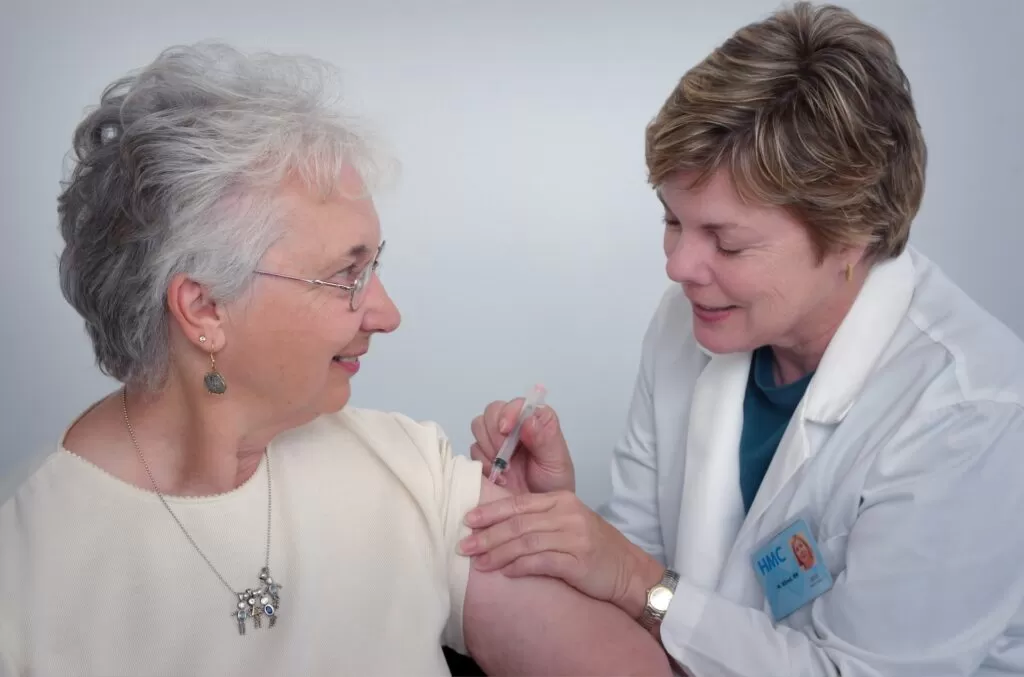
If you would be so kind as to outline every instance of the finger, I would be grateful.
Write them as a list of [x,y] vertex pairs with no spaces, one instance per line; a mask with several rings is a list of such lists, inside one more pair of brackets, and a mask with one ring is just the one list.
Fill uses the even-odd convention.
[[498,448],[491,443],[490,436],[485,428],[484,417],[478,416],[473,421],[471,425],[471,431],[474,437],[476,443],[484,457],[489,460],[495,458]]
[[[483,416],[483,421],[488,440],[496,452],[500,447],[512,426],[505,427],[506,410],[511,403],[501,401],[491,402],[485,410]],[[512,416],[512,424],[514,426],[515,416]]]
[[[481,472],[484,477],[490,477],[493,466],[493,462],[487,457],[477,444],[471,446],[470,452],[471,458],[481,462]],[[493,480],[496,485],[501,486],[507,486],[507,480],[506,475],[502,472]]]
[[511,433],[516,423],[525,402],[524,398],[518,398],[506,403],[500,408],[496,419],[498,431],[502,437],[502,440]]
[[559,520],[551,511],[534,514],[520,514],[486,528],[476,530],[460,542],[460,550],[462,554],[473,555],[479,555],[497,548],[531,533],[560,531],[565,520]]
[[467,513],[464,520],[467,525],[475,529],[485,528],[516,515],[541,512],[552,509],[557,504],[559,499],[557,494],[524,494],[516,495],[496,501],[478,506]]
[[579,568],[579,561],[577,557],[568,553],[548,551],[520,557],[501,569],[501,573],[510,578],[529,576],[547,576],[569,581],[573,571]]
[[489,475],[491,470],[492,461],[481,448],[478,443],[474,443],[470,448],[470,457],[474,460],[481,462],[482,466],[482,471],[484,475]]
[[551,532],[531,532],[502,545],[487,553],[473,558],[473,566],[482,571],[491,571],[505,568],[521,558],[541,554],[554,554],[571,555],[571,550],[574,539],[568,534],[558,531]]

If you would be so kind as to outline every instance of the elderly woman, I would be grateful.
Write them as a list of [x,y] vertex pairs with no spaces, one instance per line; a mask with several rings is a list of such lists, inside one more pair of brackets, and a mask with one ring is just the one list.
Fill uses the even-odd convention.
[[400,315],[375,274],[385,247],[369,192],[375,161],[364,139],[326,104],[327,66],[311,60],[273,56],[246,57],[226,47],[204,45],[167,51],[141,72],[113,83],[74,133],[77,164],[60,198],[61,286],[68,301],[83,317],[101,369],[125,385],[80,415],[11,495],[0,498],[0,668],[3,675],[416,675],[448,674],[441,645],[468,652],[491,674],[669,674],[669,664],[656,642],[620,610],[548,578],[512,580],[497,574],[471,571],[468,559],[455,552],[465,511],[504,492],[481,479],[480,463],[454,455],[439,428],[400,415],[347,408],[352,384],[374,335],[397,329]]
[[[611,498],[598,517],[573,495],[573,466],[551,410],[525,427],[522,448],[507,471],[505,487],[524,494],[474,509],[466,519],[477,531],[461,545],[478,570],[557,577],[598,599],[611,601],[652,631],[679,667],[699,676],[912,676],[1024,674],[1024,344],[906,244],[924,189],[926,152],[906,79],[888,38],[843,9],[798,3],[736,33],[683,77],[647,131],[647,165],[665,216],[664,248],[671,285],[647,330],[627,430],[613,454]],[[520,403],[493,403],[474,423],[476,458],[491,459]]]

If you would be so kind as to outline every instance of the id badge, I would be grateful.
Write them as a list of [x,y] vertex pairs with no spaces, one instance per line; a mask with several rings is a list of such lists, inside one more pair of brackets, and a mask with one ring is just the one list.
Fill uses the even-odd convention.
[[752,555],[752,563],[755,573],[760,581],[776,621],[781,620],[832,588],[833,581],[823,559],[819,548],[807,524],[802,518],[780,532]]

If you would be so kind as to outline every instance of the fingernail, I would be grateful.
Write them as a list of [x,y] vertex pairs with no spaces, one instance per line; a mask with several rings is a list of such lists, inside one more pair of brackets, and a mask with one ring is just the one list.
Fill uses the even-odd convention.
[[511,427],[509,423],[505,420],[499,422],[499,432],[504,435],[509,433]]
[[471,536],[466,538],[461,541],[459,547],[462,554],[468,554],[475,550],[478,544],[477,537]]
[[473,509],[466,514],[464,520],[467,525],[471,526],[479,522],[480,518],[480,513],[479,509]]

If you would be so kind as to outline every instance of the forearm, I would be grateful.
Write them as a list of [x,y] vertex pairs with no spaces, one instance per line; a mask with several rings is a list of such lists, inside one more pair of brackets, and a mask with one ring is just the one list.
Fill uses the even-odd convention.
[[[632,619],[612,604],[597,601],[583,595],[560,581],[544,577],[507,578],[498,572],[488,573],[474,571],[471,575],[465,610],[465,632],[467,646],[472,656],[489,675],[671,675],[668,659],[657,640]],[[499,600],[503,608],[497,609],[492,606]]]

